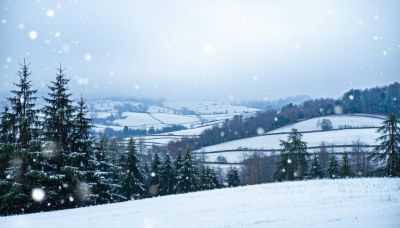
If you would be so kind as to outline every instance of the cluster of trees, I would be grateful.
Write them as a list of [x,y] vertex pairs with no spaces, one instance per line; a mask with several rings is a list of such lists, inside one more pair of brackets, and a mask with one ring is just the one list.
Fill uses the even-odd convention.
[[[398,116],[400,115],[400,85],[397,81],[391,85],[362,90],[351,90],[347,92],[339,99],[324,98],[308,100],[299,105],[290,104],[286,105],[279,110],[272,109],[260,112],[254,116],[246,118],[240,116],[236,116],[232,119],[227,121],[221,126],[216,126],[211,129],[205,130],[198,138],[185,138],[179,141],[172,142],[167,146],[172,153],[176,153],[188,145],[195,150],[203,147],[237,139],[255,136],[260,133],[259,128],[266,132],[301,120],[329,115],[358,113],[381,114],[386,115],[393,113]],[[326,130],[330,129],[329,123],[325,123],[321,126]]]
[[295,129],[289,135],[286,141],[281,141],[282,152],[277,156],[263,156],[259,154],[255,154],[244,160],[244,166],[242,170],[242,180],[244,184],[255,184],[267,182],[327,178],[342,178],[368,176],[379,176],[400,177],[400,137],[399,122],[394,114],[390,114],[378,131],[382,135],[376,140],[380,143],[374,148],[372,152],[362,151],[360,142],[355,142],[352,151],[345,151],[340,153],[328,152],[324,144],[322,144],[320,152],[308,153],[306,144],[302,139],[302,134]]
[[[28,64],[24,63],[18,73],[19,79],[0,116],[0,215],[45,211],[124,201],[134,199],[217,188],[223,187],[222,178],[212,168],[200,165],[188,149],[178,155],[175,161],[167,154],[162,160],[156,152],[149,165],[137,152],[135,143],[132,139],[126,144],[106,137],[94,138],[91,129],[91,121],[88,117],[88,109],[82,96],[78,101],[74,101],[68,87],[69,82],[61,65],[57,70],[56,78],[48,87],[49,93],[44,97],[45,105],[39,109],[36,104],[37,96],[37,90],[32,89]],[[237,169],[232,168],[227,174],[228,186],[238,186],[240,182]]]
[[113,128],[107,127],[104,130],[103,134],[106,136],[111,137],[124,138],[138,136],[143,136],[147,135],[160,134],[175,131],[183,130],[187,129],[185,126],[181,125],[173,125],[165,127],[164,127],[160,129],[155,129],[152,125],[150,128],[144,129],[132,129],[127,126],[124,126],[123,130],[114,130]]

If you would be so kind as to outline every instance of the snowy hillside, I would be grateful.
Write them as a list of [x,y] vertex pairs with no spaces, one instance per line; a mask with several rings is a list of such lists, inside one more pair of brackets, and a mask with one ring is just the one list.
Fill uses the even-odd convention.
[[[380,127],[382,120],[381,118],[373,116],[341,115],[343,116],[331,116],[320,118],[315,118],[290,125],[274,130],[263,135],[242,139],[232,141],[202,148],[196,151],[199,152],[208,152],[226,150],[239,150],[232,152],[226,152],[207,154],[205,160],[211,162],[215,162],[218,156],[224,156],[228,162],[240,162],[251,152],[243,152],[239,149],[280,149],[280,140],[286,140],[288,135],[289,134],[273,134],[276,133],[289,132],[293,127],[301,131],[309,131],[322,130],[318,123],[322,119],[328,119],[332,122],[333,128],[340,130],[303,133],[303,139],[309,147],[318,146],[322,143],[338,145],[350,145],[357,141],[369,145],[375,145],[375,139],[379,136],[375,128],[357,129],[339,129],[344,126],[349,128],[354,127]],[[342,148],[335,150],[344,150]]]
[[400,178],[377,178],[375,179],[357,179],[321,180],[267,184],[176,195],[91,207],[52,212],[0,218],[0,227],[5,228],[31,227],[50,228],[74,227],[79,228],[94,227],[98,228],[121,227],[261,227],[400,227]]

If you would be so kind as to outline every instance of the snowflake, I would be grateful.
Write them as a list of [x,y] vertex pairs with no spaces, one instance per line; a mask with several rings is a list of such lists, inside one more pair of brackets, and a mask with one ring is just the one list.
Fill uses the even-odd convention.
[[274,121],[277,122],[278,121],[278,117],[274,117]]
[[203,49],[203,53],[207,56],[211,56],[210,57],[215,55],[215,49],[213,44],[209,43],[205,43],[203,46],[202,51]]
[[287,163],[290,164],[292,163],[292,160],[291,159],[287,159]]
[[52,9],[48,9],[46,12],[47,17],[53,17],[55,15],[55,11]]
[[12,58],[11,57],[7,57],[6,60],[7,63],[11,63],[12,62]]
[[7,22],[7,20],[6,19],[2,19],[1,22],[2,24],[6,24]]
[[32,190],[32,199],[38,202],[44,201],[43,200],[45,196],[45,193],[42,188],[36,188]]
[[23,23],[19,23],[18,28],[21,30],[25,28],[25,25]]
[[90,53],[86,53],[84,56],[84,60],[87,62],[90,62],[92,59],[92,55]]
[[70,50],[70,46],[66,44],[62,46],[62,48],[63,52],[68,53]]
[[39,34],[35,31],[33,30],[29,32],[28,35],[31,40],[33,40],[37,39],[38,35]]
[[354,100],[354,96],[353,95],[349,95],[349,99],[352,100]]
[[58,38],[61,36],[61,33],[59,32],[55,32],[54,35],[57,39]]
[[259,127],[257,130],[257,134],[260,135],[264,134],[264,132],[265,132],[263,128]]
[[152,177],[155,177],[156,175],[153,171],[151,174]]

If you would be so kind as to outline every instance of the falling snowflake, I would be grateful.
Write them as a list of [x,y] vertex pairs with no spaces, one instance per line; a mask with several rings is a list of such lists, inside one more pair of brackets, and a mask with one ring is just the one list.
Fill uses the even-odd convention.
[[19,23],[18,28],[21,30],[25,28],[25,25],[23,23]]
[[12,62],[12,58],[11,57],[7,57],[6,60],[7,63],[11,63]]
[[292,163],[292,160],[291,159],[287,159],[287,163],[290,164]]
[[64,44],[62,48],[63,52],[68,53],[70,50],[70,46],[66,44],[65,45]]
[[264,134],[264,132],[265,132],[263,128],[259,127],[258,129],[257,127],[257,134],[260,135]]
[[57,39],[58,38],[61,36],[61,33],[59,32],[55,32],[54,35]]
[[210,57],[215,55],[215,51],[216,52],[213,44],[209,43],[205,43],[203,46],[202,51],[203,49],[203,52],[205,55]]
[[38,36],[38,33],[35,31],[33,30],[29,32],[28,35],[31,40],[36,40]]
[[1,22],[2,24],[6,24],[7,22],[7,20],[6,19],[2,19]]
[[153,171],[151,174],[152,177],[155,177],[156,175]]
[[92,55],[90,53],[86,53],[84,56],[84,60],[87,62],[90,62],[92,59]]
[[85,77],[81,77],[79,78],[78,79],[78,84],[82,86],[84,85],[88,85],[89,81],[89,79]]
[[40,202],[43,201],[44,197],[45,197],[45,193],[42,188],[36,188],[32,190],[32,199],[36,201],[36,202]]
[[70,202],[73,202],[74,200],[75,199],[71,196],[68,197],[70,198],[68,198]]
[[278,117],[274,117],[274,121],[277,122],[278,121]]
[[55,11],[52,9],[48,9],[46,12],[47,17],[53,17],[55,15]]

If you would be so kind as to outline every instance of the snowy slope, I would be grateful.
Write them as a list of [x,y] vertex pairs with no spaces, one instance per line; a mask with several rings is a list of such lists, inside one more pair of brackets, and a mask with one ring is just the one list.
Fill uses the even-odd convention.
[[[330,131],[307,133],[303,133],[303,139],[309,147],[318,146],[324,142],[325,144],[346,145],[350,145],[359,140],[361,143],[369,145],[375,145],[375,139],[379,137],[379,136],[375,129],[345,129],[334,131]],[[248,149],[280,149],[280,140],[286,140],[288,135],[289,134],[279,134],[277,135],[263,135],[242,139],[232,141],[202,148],[196,151],[199,152],[205,152],[225,150]],[[341,116],[335,116],[323,117],[326,119],[330,119],[334,128],[337,128],[344,125],[352,127],[377,127],[381,125],[382,119],[375,117],[344,115]],[[273,133],[290,132],[293,127],[301,131],[322,130],[316,125],[321,118],[314,118],[309,120],[304,121],[283,127],[267,133]],[[228,162],[239,162],[243,160],[245,156],[249,154],[241,151],[235,152],[227,152],[211,154],[207,154],[206,161],[215,162],[218,156],[224,156]],[[344,150],[342,149],[334,149],[337,151]]]
[[129,227],[240,227],[381,227],[400,227],[400,178],[378,178],[374,179],[358,179],[322,180],[266,184],[177,195],[113,204],[45,213],[0,218],[0,228],[25,227],[58,228],[68,227],[83,228],[93,227],[100,228],[116,227],[120,228]]

